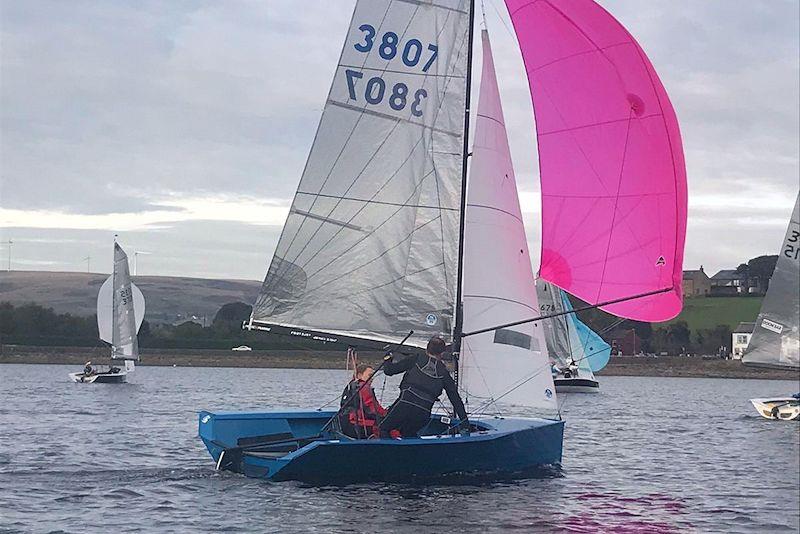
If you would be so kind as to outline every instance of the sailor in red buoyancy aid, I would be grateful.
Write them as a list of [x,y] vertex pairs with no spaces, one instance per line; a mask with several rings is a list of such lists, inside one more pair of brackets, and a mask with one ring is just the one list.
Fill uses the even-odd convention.
[[[366,439],[376,434],[380,421],[386,414],[386,409],[381,406],[370,383],[375,370],[367,364],[359,364],[356,368],[356,376],[345,388],[342,394],[340,406],[347,406],[340,416],[340,425],[344,434],[357,439]],[[358,394],[359,398],[352,401],[349,399]],[[369,383],[364,386],[365,382]]]

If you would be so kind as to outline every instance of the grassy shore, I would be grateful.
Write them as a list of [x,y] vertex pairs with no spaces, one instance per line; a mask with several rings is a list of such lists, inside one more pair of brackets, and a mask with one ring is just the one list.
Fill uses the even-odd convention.
[[[345,355],[337,351],[294,351],[288,350],[237,352],[225,350],[151,349],[144,349],[140,365],[148,366],[276,368],[298,368],[345,369]],[[742,365],[739,361],[712,359],[705,359],[698,357],[666,357],[652,358],[630,357],[614,357],[599,376],[648,376],[671,377],[740,378],[800,380],[800,374],[796,371],[752,368]],[[108,348],[39,347],[4,345],[0,347],[0,363],[47,364],[65,364],[82,366],[88,359],[100,364],[108,360]],[[374,352],[360,352],[361,359],[378,363],[382,354]]]
[[702,329],[712,329],[719,325],[725,325],[733,329],[741,322],[754,322],[760,310],[763,297],[747,296],[745,297],[711,297],[689,298],[685,299],[682,313],[670,322],[685,321],[692,332],[696,332]]

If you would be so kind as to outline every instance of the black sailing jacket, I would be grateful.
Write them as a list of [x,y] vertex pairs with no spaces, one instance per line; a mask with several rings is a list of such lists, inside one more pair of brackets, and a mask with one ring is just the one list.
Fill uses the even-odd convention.
[[454,381],[444,363],[440,359],[424,355],[412,356],[398,362],[389,359],[384,365],[384,373],[388,376],[406,372],[400,384],[400,390],[410,389],[417,393],[423,394],[430,402],[431,406],[444,390],[454,409],[457,417],[462,421],[467,421],[467,416],[463,402],[459,395]]

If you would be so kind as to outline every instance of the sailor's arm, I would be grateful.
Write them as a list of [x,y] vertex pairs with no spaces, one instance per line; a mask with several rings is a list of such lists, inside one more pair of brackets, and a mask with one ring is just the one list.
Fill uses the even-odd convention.
[[410,370],[416,360],[416,356],[410,356],[398,362],[393,361],[393,356],[389,355],[385,361],[383,369],[384,375],[391,376]]
[[468,419],[463,402],[457,390],[457,386],[448,372],[443,378],[445,392],[453,407],[456,415],[462,423],[468,421]]

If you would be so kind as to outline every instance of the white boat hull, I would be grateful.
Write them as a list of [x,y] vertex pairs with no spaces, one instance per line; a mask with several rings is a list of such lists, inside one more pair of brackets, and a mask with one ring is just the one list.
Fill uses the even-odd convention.
[[577,377],[575,378],[555,378],[554,382],[557,393],[595,393],[599,392],[599,384],[598,380]]
[[777,420],[800,420],[800,400],[793,397],[785,397],[783,398],[762,398],[750,399],[750,401],[756,409],[760,415],[768,419]]
[[73,373],[69,373],[69,377],[73,382],[89,384],[92,383],[124,383],[127,379],[127,372],[123,371],[113,373],[95,373],[88,376],[81,372]]

